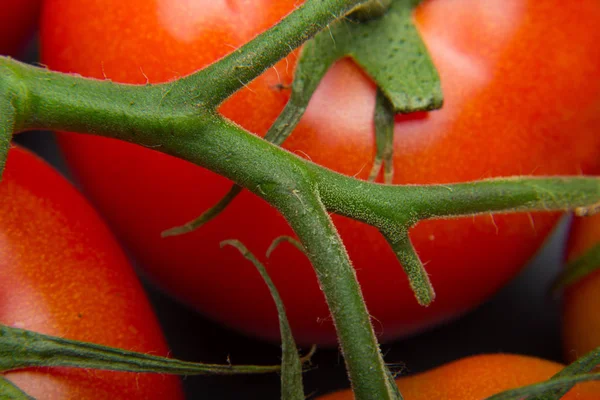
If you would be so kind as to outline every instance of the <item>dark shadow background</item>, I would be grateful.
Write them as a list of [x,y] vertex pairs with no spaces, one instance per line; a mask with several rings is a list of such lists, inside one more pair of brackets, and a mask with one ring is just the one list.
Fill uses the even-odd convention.
[[[382,346],[386,361],[394,364],[394,369],[413,373],[434,367],[458,358],[480,353],[505,352],[538,356],[543,358],[560,361],[559,303],[548,295],[548,287],[559,269],[566,222],[563,223],[538,256],[534,258],[518,277],[489,301],[473,312],[454,322],[417,336]],[[228,358],[235,364],[274,364],[279,362],[280,346],[245,337],[215,324],[147,284],[146,288],[160,320],[174,357],[186,360],[211,363],[227,363]],[[201,376],[184,378],[184,385],[189,399],[279,399],[279,375],[216,377]],[[305,392],[311,397],[348,386],[343,360],[336,349],[319,349],[312,361],[312,368],[304,374]],[[68,176],[68,172],[58,150],[52,134],[47,132],[30,132],[18,135],[15,141],[35,151]]]

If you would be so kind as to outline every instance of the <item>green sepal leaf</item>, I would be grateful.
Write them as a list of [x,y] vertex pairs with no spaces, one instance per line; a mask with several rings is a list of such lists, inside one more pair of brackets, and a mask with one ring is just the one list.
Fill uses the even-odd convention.
[[208,364],[195,363],[123,350],[106,346],[45,335],[21,329],[0,325],[0,372],[33,367],[69,367],[90,368],[119,371],[160,373],[186,375],[222,375],[267,373],[280,371],[280,366],[243,366]]
[[[342,21],[336,32],[331,32],[335,47],[351,57],[369,74],[392,104],[394,111],[398,113],[433,110],[442,107],[443,98],[439,76],[419,33],[412,20],[413,9],[421,1],[411,0],[394,0],[388,12],[380,18],[360,24],[350,25],[350,22]],[[318,35],[323,35],[328,32],[324,31]]]
[[34,398],[28,395],[10,381],[4,377],[0,375],[0,399],[7,400],[35,400]]
[[406,113],[432,110],[442,107],[443,97],[439,75],[412,20],[412,10],[421,1],[413,0],[393,0],[391,6],[386,14],[379,18],[361,23],[347,19],[337,21],[322,31],[304,45],[296,67],[290,100],[265,137],[265,139],[279,145],[289,136],[305,111],[311,97],[324,75],[334,62],[344,57],[350,57],[366,71],[389,101],[394,113]]
[[552,287],[553,291],[555,291],[572,284],[587,276],[600,268],[600,243],[598,243],[583,254],[567,264],[564,269],[558,277]]
[[281,400],[305,400],[303,389],[302,378],[302,363],[288,321],[283,303],[277,289],[263,264],[238,240],[227,240],[220,243],[222,247],[228,245],[234,247],[248,260],[254,265],[267,285],[275,303],[278,312],[282,342],[281,388]]
[[587,381],[600,380],[600,373],[585,373],[591,371],[600,364],[600,347],[599,347],[574,362],[553,376],[550,380],[540,383],[506,391],[488,398],[487,400],[518,400],[522,399],[535,400],[559,400],[578,383]]
[[386,14],[379,18],[360,23],[346,19],[339,20],[315,36],[313,40],[306,43],[302,52],[302,57],[299,61],[300,74],[295,74],[295,89],[304,93],[303,99],[306,100],[306,95],[319,81],[331,64],[341,58],[348,56],[355,60],[367,73],[390,101],[396,113],[404,113],[433,110],[442,107],[443,98],[439,76],[419,33],[412,20],[413,9],[421,1],[411,0],[394,0]]

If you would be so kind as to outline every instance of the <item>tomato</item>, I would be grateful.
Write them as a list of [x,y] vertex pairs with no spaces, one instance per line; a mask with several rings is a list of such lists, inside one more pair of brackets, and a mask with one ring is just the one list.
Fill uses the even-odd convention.
[[[43,162],[28,152],[15,148],[10,151],[7,164],[0,187],[0,314],[0,323],[41,333],[159,355],[167,355],[167,348],[156,319],[131,266],[106,226],[89,204],[65,179]],[[183,399],[178,377],[173,376],[87,370],[70,368],[40,368],[5,373],[6,377],[36,399]]]
[[[422,3],[414,17],[440,73],[446,100],[443,110],[396,117],[394,167],[396,184],[456,182],[520,174],[577,174],[598,172],[600,147],[600,54],[597,47],[600,37],[600,2],[591,0],[573,2],[522,0],[434,0]],[[161,240],[161,231],[187,222],[217,202],[229,188],[231,183],[211,172],[152,150],[112,140],[75,134],[62,134],[59,142],[82,185],[155,282],[205,314],[229,326],[263,338],[278,339],[277,315],[269,294],[254,267],[234,251],[220,250],[220,241],[239,238],[254,254],[263,254],[276,237],[292,234],[290,228],[272,207],[250,193],[243,193],[218,219],[188,235]],[[48,0],[42,24],[43,62],[53,69],[138,84],[171,80],[208,65],[275,23],[296,5],[297,0],[279,1],[104,0],[100,1]],[[379,338],[387,340],[422,330],[463,314],[485,300],[513,277],[534,253],[557,221],[558,213],[491,216],[422,222],[411,231],[411,238],[428,271],[438,298],[428,309],[418,305],[390,248],[375,229],[342,217],[333,216],[357,272]],[[341,173],[367,179],[375,151],[372,115],[376,88],[364,73],[348,59],[338,62],[324,78],[300,124],[284,147],[288,150]],[[300,343],[335,344],[335,332],[324,300],[307,258],[291,246],[283,245],[272,256],[267,267],[283,298],[294,334]],[[287,101],[289,94],[279,83],[290,84],[297,54],[292,54],[227,101],[220,111],[252,132],[263,135]]]
[[[566,288],[563,295],[562,316],[563,345],[566,359],[573,360],[600,346],[600,317],[598,310],[600,303],[600,271],[595,271],[588,276]],[[575,219],[572,225],[568,245],[568,260],[571,260],[582,254],[600,241],[600,214],[595,216]]]
[[[405,400],[480,400],[503,391],[544,381],[548,379],[561,370],[565,366],[557,363],[529,356],[502,354],[485,354],[461,359],[423,373],[397,379],[397,383]],[[600,384],[595,382],[578,385],[566,394],[562,399],[596,400],[600,394]],[[320,397],[324,400],[348,400],[353,399],[352,393],[347,390]]]
[[37,24],[42,3],[42,0],[2,0],[2,10],[0,13],[0,55],[16,55],[28,39],[30,39],[35,29]]

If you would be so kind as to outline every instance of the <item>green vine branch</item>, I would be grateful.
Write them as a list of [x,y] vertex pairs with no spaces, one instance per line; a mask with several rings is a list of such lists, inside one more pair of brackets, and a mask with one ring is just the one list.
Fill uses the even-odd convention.
[[[493,212],[542,211],[592,207],[600,200],[600,179],[587,177],[527,178],[510,178],[449,185],[420,185],[390,186],[361,181],[335,173],[294,155],[249,133],[216,114],[198,115],[181,114],[178,110],[163,113],[160,117],[149,111],[152,96],[143,97],[144,88],[63,75],[18,63],[12,60],[1,59],[0,68],[8,68],[19,78],[19,85],[28,89],[14,92],[27,93],[27,107],[18,111],[22,117],[21,129],[43,128],[89,132],[154,147],[158,150],[187,160],[223,175],[268,201],[282,212],[304,245],[326,295],[338,331],[343,353],[358,355],[347,362],[350,374],[357,388],[364,386],[366,399],[372,393],[390,393],[383,382],[377,391],[372,387],[373,377],[361,380],[361,371],[373,371],[372,365],[381,365],[378,376],[385,370],[353,268],[327,212],[335,212],[376,226],[393,243],[402,239],[410,227],[421,219],[459,216]],[[410,257],[415,260],[411,252],[395,252],[407,266]],[[412,281],[418,293],[431,293],[430,289]],[[420,303],[428,304],[432,299],[426,295],[419,298]],[[126,110],[133,107],[137,112],[125,113],[118,107],[124,104]],[[130,98],[143,98],[132,106]],[[79,87],[75,95],[72,87]],[[417,276],[425,277],[421,271]]]
[[0,324],[0,373],[20,369],[34,367],[73,367],[103,369],[117,371],[176,374],[189,375],[205,375],[260,374],[280,371],[280,366],[262,366],[203,364],[183,361],[141,353],[133,352],[101,345],[45,335]]
[[[390,186],[361,181],[335,173],[296,156],[250,133],[219,115],[216,108],[222,101],[321,29],[365,1],[308,1],[273,28],[211,66],[187,77],[166,84],[135,86],[65,75],[26,65],[7,58],[0,58],[0,151],[5,150],[13,133],[33,129],[52,129],[94,134],[139,144],[191,162],[220,174],[264,199],[280,211],[299,238],[315,270],[332,315],[356,399],[401,399],[384,363],[352,264],[329,215],[330,211],[377,227],[392,246],[401,264],[407,269],[419,303],[428,304],[433,300],[433,292],[424,269],[408,238],[408,229],[422,219],[445,218],[493,212],[521,212],[577,209],[583,212],[594,209],[600,201],[600,179],[580,177],[534,178],[518,177],[448,185],[420,185]],[[411,5],[415,1],[401,1]]]

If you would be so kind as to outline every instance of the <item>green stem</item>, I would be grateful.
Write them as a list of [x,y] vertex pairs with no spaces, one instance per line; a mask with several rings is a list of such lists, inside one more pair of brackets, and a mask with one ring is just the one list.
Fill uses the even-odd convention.
[[284,304],[275,285],[271,279],[264,265],[238,240],[227,240],[220,243],[222,247],[229,245],[235,248],[248,260],[255,266],[264,281],[268,287],[277,309],[278,314],[282,344],[281,385],[281,400],[305,400],[302,381],[302,365],[287,317]]
[[[358,399],[400,397],[392,390],[350,261],[327,213],[331,211],[369,223],[379,228],[393,242],[400,240],[409,227],[421,219],[502,211],[551,210],[590,206],[600,201],[600,182],[594,178],[514,178],[463,184],[426,186],[385,186],[363,182],[334,173],[293,155],[248,133],[217,115],[212,107],[270,65],[294,44],[305,38],[315,22],[311,13],[321,11],[319,23],[333,20],[330,7],[337,4],[339,13],[360,2],[332,1],[321,9],[318,1],[310,2],[311,11],[298,11],[289,18],[299,18],[294,24],[281,24],[279,34],[291,40],[270,38],[263,54],[258,39],[211,67],[174,84],[142,86],[123,85],[57,74],[0,57],[0,110],[9,110],[8,117],[2,116],[3,138],[15,130],[40,128],[92,133],[140,144],[189,161],[223,175],[265,199],[281,211],[302,241],[320,280],[339,334],[340,343]],[[190,93],[200,93],[202,88],[207,92],[195,102],[186,97]],[[259,60],[249,65],[250,56]],[[324,25],[315,24],[315,31]]]
[[400,234],[420,220],[436,218],[468,216],[479,214],[499,212],[560,211],[593,206],[600,196],[600,180],[596,177],[518,177],[498,178],[472,182],[441,185],[406,185],[390,186],[361,181],[348,177],[343,177],[336,173],[307,163],[317,182],[324,203],[328,210],[372,225],[389,234],[393,232]]
[[168,229],[162,232],[161,236],[163,237],[176,236],[194,231],[218,216],[237,196],[243,189],[238,185],[233,185],[225,196],[217,203],[215,205],[208,209],[199,216],[183,225]]
[[[382,395],[387,389],[387,378],[380,368],[381,360],[372,329],[364,328],[369,321],[349,260],[325,210],[354,218],[376,226],[393,242],[399,240],[409,227],[420,219],[502,211],[552,210],[591,206],[600,200],[600,181],[596,178],[511,178],[450,185],[412,186],[385,186],[361,181],[332,172],[300,158],[243,130],[238,126],[212,113],[190,113],[183,109],[165,109],[159,119],[155,110],[160,104],[162,87],[150,87],[148,96],[139,98],[142,88],[65,76],[3,59],[0,68],[9,68],[21,77],[20,84],[27,88],[24,104],[19,111],[23,117],[23,128],[43,127],[52,129],[90,132],[135,143],[153,146],[156,150],[182,158],[221,174],[258,195],[280,210],[300,237],[319,276],[335,322],[352,381],[358,391],[376,390]],[[299,207],[308,208],[305,218],[299,218]],[[71,89],[74,84],[80,87],[76,92]],[[305,205],[297,203],[302,198]]]
[[74,367],[103,369],[117,371],[161,373],[189,375],[202,375],[217,374],[222,375],[243,374],[259,374],[280,371],[280,366],[243,366],[208,364],[193,363],[142,353],[138,353],[96,344],[66,339],[37,333],[7,326],[0,324],[0,372],[15,370],[32,367]]
[[[357,391],[357,399],[392,399],[388,377],[352,267],[328,215],[320,204],[319,198],[311,189],[305,190],[309,177],[301,159],[247,132],[214,114],[196,115],[164,115],[160,120],[138,103],[131,105],[132,113],[118,113],[118,103],[127,103],[136,95],[134,87],[125,87],[125,94],[117,101],[111,101],[114,97],[103,98],[101,91],[115,91],[117,86],[109,82],[92,81],[55,74],[18,64],[22,78],[28,85],[27,127],[44,126],[51,129],[91,132],[105,136],[152,146],[157,150],[191,161],[225,176],[262,197],[279,209],[288,220],[302,241],[321,280],[322,286],[331,307],[333,319],[339,332],[340,346],[345,355],[350,378]],[[298,198],[302,198],[311,210],[304,218],[298,218]],[[90,119],[81,118],[86,104],[97,112]],[[73,96],[70,87],[73,79],[80,85],[79,96]],[[39,84],[41,74],[45,84]],[[118,122],[111,121],[110,117],[117,118]],[[86,84],[89,90],[83,90]]]
[[12,138],[12,134],[22,128],[19,118],[23,114],[18,112],[23,108],[22,103],[24,98],[26,98],[24,91],[24,85],[21,84],[19,76],[11,69],[3,69],[0,63],[0,178],[5,167],[7,154],[10,147],[10,143]]
[[198,101],[210,107],[215,107],[279,60],[317,33],[327,25],[368,0],[308,0],[274,27],[264,32],[256,39],[243,46],[218,62],[197,73],[177,82],[177,88],[187,88],[180,94],[187,100],[188,93],[198,93]]
[[399,393],[387,378],[389,374],[382,357],[356,275],[339,235],[316,190],[310,185],[295,184],[292,188],[273,191],[274,197],[270,197],[269,201],[279,205],[279,209],[300,239],[312,264],[332,315],[356,399],[400,399]]
[[403,235],[395,235],[396,239],[392,239],[383,232],[384,236],[392,248],[397,258],[405,272],[409,281],[411,287],[419,304],[426,306],[432,303],[435,298],[435,293],[428,276],[411,242],[407,232]]

